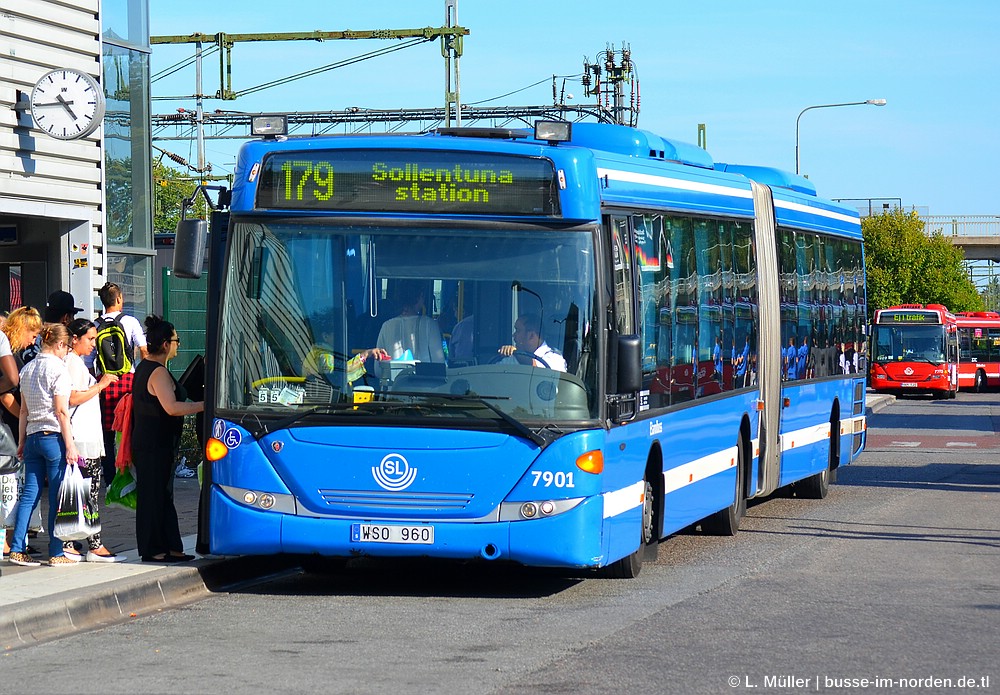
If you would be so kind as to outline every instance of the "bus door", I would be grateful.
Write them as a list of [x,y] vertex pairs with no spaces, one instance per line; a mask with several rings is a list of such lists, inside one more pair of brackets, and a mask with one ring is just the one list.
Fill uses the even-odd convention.
[[949,371],[950,388],[953,394],[956,394],[959,388],[959,384],[958,380],[960,369],[959,332],[955,326],[951,326],[946,333],[946,354]]
[[780,311],[776,230],[773,201],[770,188],[751,181],[755,210],[754,233],[757,252],[759,324],[758,345],[758,381],[763,408],[760,412],[759,445],[759,465],[755,491],[757,495],[769,494],[779,487],[780,471],[780,424],[782,404],[782,382]]

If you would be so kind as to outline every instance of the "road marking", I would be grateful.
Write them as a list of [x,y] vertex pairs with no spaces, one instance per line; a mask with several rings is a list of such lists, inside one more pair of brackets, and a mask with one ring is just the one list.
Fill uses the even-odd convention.
[[948,442],[944,445],[947,447],[978,447],[977,443],[973,442],[966,442],[959,441],[955,442]]
[[899,447],[906,447],[915,448],[920,446],[920,441],[893,441],[888,445]]

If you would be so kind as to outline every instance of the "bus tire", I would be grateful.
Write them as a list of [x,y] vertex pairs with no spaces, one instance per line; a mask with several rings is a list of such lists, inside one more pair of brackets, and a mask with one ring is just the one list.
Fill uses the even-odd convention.
[[629,579],[637,577],[641,570],[647,546],[654,541],[654,506],[653,487],[646,476],[643,480],[644,489],[640,537],[640,544],[635,552],[610,564],[601,570],[600,575],[608,578]]
[[734,502],[726,508],[714,513],[702,521],[702,528],[703,532],[710,535],[727,536],[734,536],[738,532],[740,524],[746,512],[746,502],[744,478],[745,466],[745,459],[743,437],[738,438],[736,463],[737,475]]
[[807,499],[823,499],[827,496],[829,489],[831,472],[828,466],[826,469],[803,480],[796,484],[797,493],[799,497]]
[[976,371],[975,377],[974,388],[975,393],[981,393],[985,391],[986,385],[986,379],[984,371],[980,369]]

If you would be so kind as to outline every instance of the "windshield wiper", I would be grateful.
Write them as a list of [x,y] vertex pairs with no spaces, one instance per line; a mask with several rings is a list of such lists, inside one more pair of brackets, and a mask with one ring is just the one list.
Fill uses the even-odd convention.
[[429,392],[409,392],[393,391],[390,395],[397,396],[439,398],[444,400],[472,402],[482,405],[494,413],[502,420],[511,426],[514,430],[540,447],[544,448],[550,441],[545,438],[511,415],[488,401],[493,400],[509,400],[509,397],[503,396],[456,394]]
[[245,422],[246,418],[252,416],[256,418],[258,423],[258,428],[264,435],[278,430],[284,429],[309,416],[319,414],[370,414],[365,411],[355,409],[349,404],[328,404],[326,405],[317,405],[297,411],[291,415],[273,422],[261,421],[256,413],[247,413],[241,419],[239,423],[246,428]]

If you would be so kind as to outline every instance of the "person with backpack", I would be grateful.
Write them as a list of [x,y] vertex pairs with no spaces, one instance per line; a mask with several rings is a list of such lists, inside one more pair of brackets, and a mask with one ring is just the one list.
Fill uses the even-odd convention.
[[[97,293],[105,309],[95,322],[97,335],[94,364],[96,374],[112,374],[120,379],[100,392],[101,419],[104,436],[105,452],[102,462],[105,485],[109,485],[115,476],[115,433],[113,426],[115,406],[126,393],[131,393],[136,361],[147,356],[147,341],[139,320],[122,312],[124,299],[122,289],[113,282],[106,282]],[[138,349],[139,357],[135,357]]]

